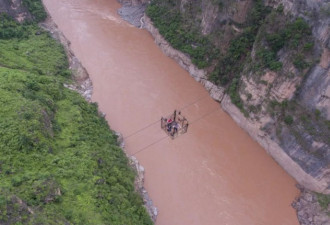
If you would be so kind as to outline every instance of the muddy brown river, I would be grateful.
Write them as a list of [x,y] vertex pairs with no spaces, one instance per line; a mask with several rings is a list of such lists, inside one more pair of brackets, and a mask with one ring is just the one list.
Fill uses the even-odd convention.
[[[163,54],[147,31],[138,29],[125,22],[118,16],[116,10],[121,6],[114,0],[43,0],[54,20],[71,42],[73,51],[87,69],[93,82],[94,90],[92,98],[106,115],[111,128],[122,133],[125,138],[127,152],[135,155],[146,170],[145,186],[159,211],[156,225],[298,225],[295,211],[290,205],[298,193],[293,179],[222,110],[219,105],[209,97],[207,91],[174,61]],[[180,109],[190,122],[188,132],[174,140],[167,137],[157,122],[161,116],[171,113],[175,109]]]

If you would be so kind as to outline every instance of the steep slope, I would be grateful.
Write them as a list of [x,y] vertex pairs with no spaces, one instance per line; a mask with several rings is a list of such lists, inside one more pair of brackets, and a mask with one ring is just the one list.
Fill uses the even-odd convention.
[[[77,93],[64,87],[73,84],[67,58],[63,47],[35,23],[40,11],[36,10],[37,14],[25,19],[34,19],[28,23],[20,24],[7,15],[0,14],[0,116],[0,224],[153,224],[145,209],[141,198],[135,191],[134,182],[135,174],[128,164],[128,160],[117,142],[117,137],[110,129],[104,118],[100,116],[96,104],[90,104]],[[20,1],[0,1],[1,5],[6,4],[10,6],[10,15],[20,21],[16,16],[22,11],[16,12],[12,4],[19,4],[23,7]],[[40,0],[29,0],[33,9],[43,9]],[[3,12],[9,12],[6,7]]]

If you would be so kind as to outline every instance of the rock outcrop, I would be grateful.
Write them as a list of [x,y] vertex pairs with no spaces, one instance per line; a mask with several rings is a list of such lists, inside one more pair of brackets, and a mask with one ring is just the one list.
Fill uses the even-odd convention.
[[40,23],[40,26],[51,34],[52,37],[61,43],[64,48],[65,51],[69,62],[69,67],[73,73],[73,77],[76,82],[75,84],[65,84],[66,87],[72,90],[74,90],[81,94],[86,100],[90,102],[93,90],[93,87],[92,82],[90,79],[87,71],[83,66],[77,57],[75,56],[70,47],[70,43],[66,38],[64,35],[58,28],[51,18],[47,18],[44,22]]
[[316,50],[320,56],[320,62],[314,66],[307,76],[306,83],[305,81],[297,99],[306,106],[311,109],[319,109],[326,118],[330,121],[330,24],[330,2],[326,1],[304,0],[300,1],[294,0],[281,0],[273,1],[269,0],[265,2],[272,7],[278,7],[279,5],[283,5],[284,11],[291,14],[295,17],[300,17],[306,20],[312,28],[313,35],[318,49]]
[[17,21],[19,22],[23,22],[25,20],[31,20],[32,18],[31,14],[29,12],[23,4],[22,0],[11,0],[13,1],[8,0],[6,1],[0,1],[0,12],[5,13],[6,13]]
[[293,208],[297,209],[297,213],[298,219],[301,225],[330,225],[330,223],[329,216],[326,214],[330,212],[330,205],[326,208],[322,208],[319,203],[318,201],[318,197],[316,194],[301,187],[298,188],[301,190],[301,194],[292,204]]
[[135,1],[129,2],[131,1],[120,1],[123,5],[118,11],[118,13],[122,18],[130,23],[135,26],[141,28],[143,27],[142,17],[143,17],[145,9],[146,9],[146,5],[142,3],[139,4]]

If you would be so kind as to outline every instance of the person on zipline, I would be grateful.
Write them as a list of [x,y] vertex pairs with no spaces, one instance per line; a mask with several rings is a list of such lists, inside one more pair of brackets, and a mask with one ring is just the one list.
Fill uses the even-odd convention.
[[170,117],[167,121],[167,131],[170,132],[171,132],[172,128],[172,125],[173,121]]
[[172,125],[173,129],[173,133],[172,131],[171,135],[173,138],[176,133],[177,133],[180,126],[177,122],[174,121]]

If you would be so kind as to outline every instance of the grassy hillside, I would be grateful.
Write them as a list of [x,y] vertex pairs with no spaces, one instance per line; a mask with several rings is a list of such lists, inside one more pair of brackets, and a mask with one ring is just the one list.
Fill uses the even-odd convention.
[[[78,94],[63,87],[63,83],[70,83],[70,73],[68,69],[67,59],[61,46],[35,24],[18,24],[2,14],[0,22],[0,171],[0,224],[127,224],[135,225],[152,223],[142,204],[142,199],[134,190],[134,175],[122,150],[118,147],[116,137],[109,128],[106,121],[98,115],[97,105],[88,103]],[[31,3],[38,5],[38,1],[27,1]]]

